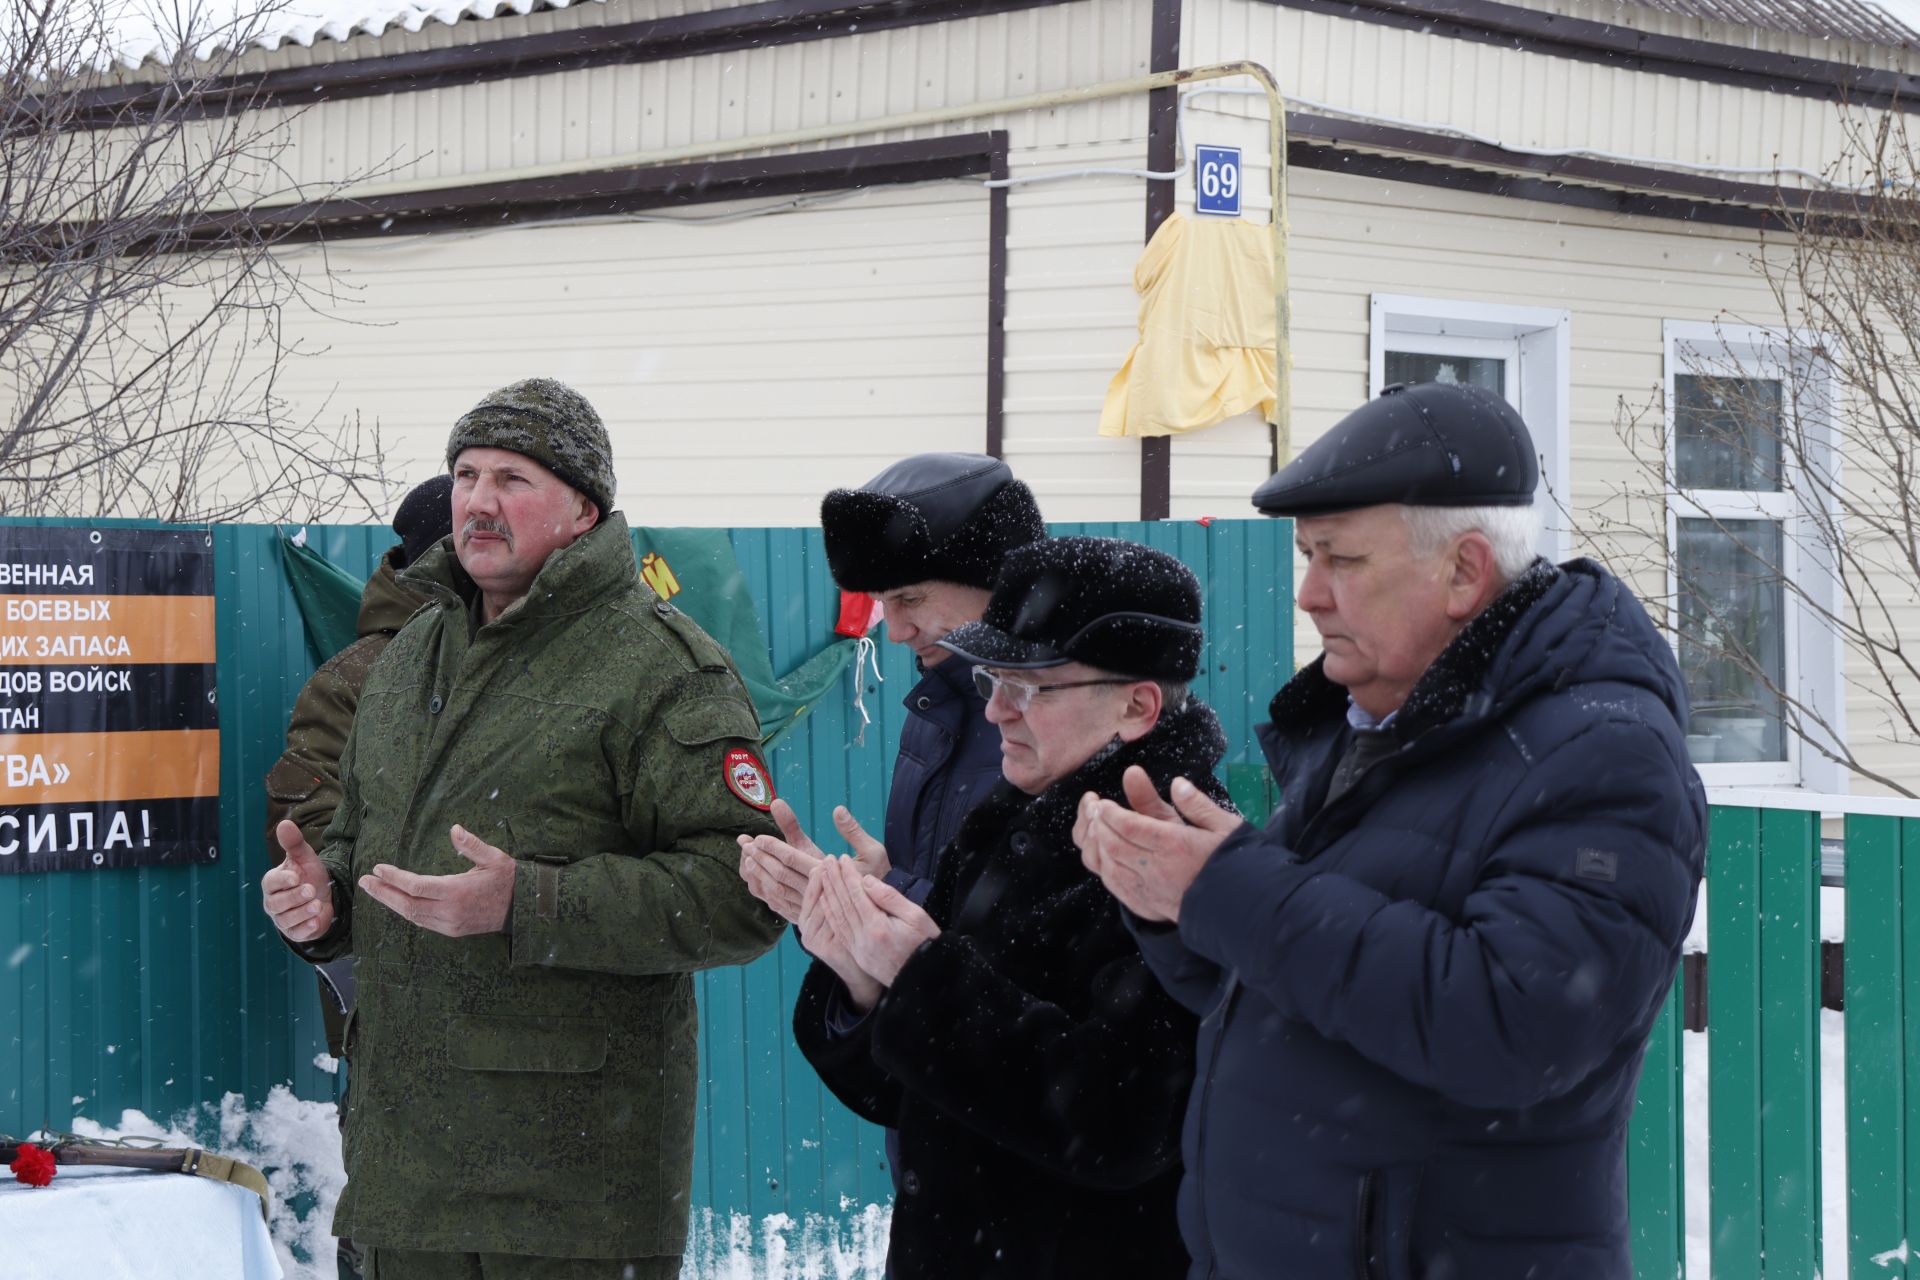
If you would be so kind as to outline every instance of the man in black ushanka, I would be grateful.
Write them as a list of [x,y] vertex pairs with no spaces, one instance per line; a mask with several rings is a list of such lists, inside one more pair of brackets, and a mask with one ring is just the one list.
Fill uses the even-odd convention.
[[1323,654],[1278,691],[1260,738],[1277,780],[1278,806],[1263,832],[1176,780],[1164,800],[1147,778],[1129,775],[1124,803],[1084,796],[1074,836],[1087,862],[1129,910],[1129,921],[1161,983],[1204,1019],[1185,1137],[1181,1221],[1196,1277],[1427,1280],[1626,1279],[1630,1274],[1624,1138],[1647,1036],[1670,987],[1701,877],[1706,807],[1684,747],[1687,702],[1672,650],[1621,582],[1587,559],[1556,567],[1532,554],[1537,463],[1525,424],[1504,400],[1477,387],[1396,386],[1344,419],[1253,495],[1263,513],[1292,516],[1303,567],[1297,601],[1321,634]]
[[1225,747],[1214,713],[1186,691],[1202,653],[1200,585],[1173,556],[1117,539],[1059,537],[1009,552],[982,620],[954,629],[941,645],[972,669],[1001,738],[1003,780],[969,813],[943,854],[924,909],[848,860],[824,860],[812,869],[798,926],[815,957],[793,1016],[798,1043],[829,1089],[860,1116],[898,1129],[900,1192],[894,1203],[888,1263],[895,1280],[1113,1280],[1173,1280],[1187,1269],[1175,1216],[1180,1122],[1192,1078],[1196,1019],[1156,984],[1111,895],[1083,865],[1069,837],[1081,795],[1119,796],[1121,775],[1131,769],[1161,786],[1183,775],[1225,804],[1212,772]]

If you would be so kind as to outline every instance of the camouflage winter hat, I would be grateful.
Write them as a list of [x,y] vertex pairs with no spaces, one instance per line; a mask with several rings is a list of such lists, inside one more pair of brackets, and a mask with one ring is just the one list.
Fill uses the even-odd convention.
[[603,516],[610,510],[616,486],[608,435],[601,419],[584,397],[563,383],[546,377],[519,381],[489,395],[456,422],[446,448],[449,469],[463,450],[474,447],[495,448],[516,452],[536,460],[593,501]]

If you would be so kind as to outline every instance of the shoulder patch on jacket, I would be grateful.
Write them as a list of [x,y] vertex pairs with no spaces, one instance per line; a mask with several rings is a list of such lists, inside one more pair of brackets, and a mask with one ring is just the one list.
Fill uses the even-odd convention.
[[729,790],[745,803],[761,811],[769,810],[775,795],[769,774],[755,752],[745,748],[732,748],[725,753],[723,764],[724,777]]

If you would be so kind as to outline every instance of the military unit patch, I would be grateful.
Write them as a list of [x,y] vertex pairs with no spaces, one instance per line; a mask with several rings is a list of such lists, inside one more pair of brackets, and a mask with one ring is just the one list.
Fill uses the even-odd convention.
[[724,776],[729,789],[745,803],[760,810],[769,810],[775,795],[770,779],[763,764],[753,752],[744,748],[735,748],[728,751],[724,760]]

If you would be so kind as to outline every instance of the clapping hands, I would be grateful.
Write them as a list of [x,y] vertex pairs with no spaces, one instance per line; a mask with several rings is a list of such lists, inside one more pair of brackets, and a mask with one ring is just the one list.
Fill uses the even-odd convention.
[[[770,812],[783,837],[740,835],[738,841],[741,851],[740,874],[754,896],[791,923],[801,924],[801,909],[810,874],[827,857],[804,830],[790,806],[783,800],[774,800]],[[852,860],[864,876],[883,877],[891,868],[885,847],[867,833],[844,805],[834,810],[834,824],[854,852]]]

